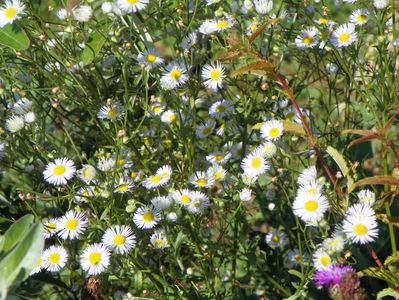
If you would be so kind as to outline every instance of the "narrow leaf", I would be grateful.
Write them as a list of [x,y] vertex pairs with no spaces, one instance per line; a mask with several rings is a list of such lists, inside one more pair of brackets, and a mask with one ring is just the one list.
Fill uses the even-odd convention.
[[269,26],[279,22],[280,20],[279,18],[275,18],[270,20],[269,21],[257,28],[255,32],[251,35],[249,39],[249,43],[252,44],[259,35]]
[[353,171],[353,167],[352,167],[350,162],[340,153],[334,148],[330,146],[328,146],[326,150],[326,151],[334,160],[339,167],[343,175],[347,178],[347,182],[348,190],[351,191],[353,190],[353,186],[355,181],[355,174]]
[[284,120],[283,123],[283,127],[284,131],[290,132],[300,136],[306,136],[306,133],[304,129],[299,125],[293,122],[286,120]]
[[273,65],[269,62],[265,60],[259,60],[254,62],[253,62],[246,65],[232,72],[231,75],[232,77],[236,77],[240,75],[248,73],[252,71],[262,71],[266,73],[267,74],[271,74],[273,73],[275,69]]
[[7,47],[12,48],[16,50],[23,50],[28,49],[30,45],[30,41],[24,30],[15,23],[13,24],[9,24],[5,26],[0,28],[0,44],[1,44]]
[[366,135],[351,142],[349,144],[347,147],[348,148],[350,148],[355,145],[369,141],[376,139],[378,139],[381,137],[378,134],[374,133],[373,133],[369,135]]
[[376,300],[379,300],[384,298],[385,297],[393,297],[395,299],[399,299],[399,293],[393,289],[391,288],[386,288],[378,292]]
[[352,187],[351,191],[354,189],[359,186],[368,185],[389,185],[398,186],[399,184],[399,180],[394,177],[390,176],[380,175],[379,175],[371,177],[367,177],[356,182],[354,184]]

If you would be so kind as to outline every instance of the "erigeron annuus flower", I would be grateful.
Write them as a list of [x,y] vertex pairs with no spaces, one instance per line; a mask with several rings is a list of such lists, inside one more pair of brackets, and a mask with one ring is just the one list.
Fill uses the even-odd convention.
[[295,215],[307,223],[313,224],[321,220],[329,207],[329,205],[326,197],[322,195],[314,195],[308,193],[304,194],[298,194],[295,199],[293,203],[293,211]]
[[24,97],[20,99],[12,106],[12,111],[17,114],[19,115],[23,115],[27,113],[32,110],[33,104],[33,102],[28,99]]
[[150,115],[151,114],[155,116],[160,116],[164,112],[166,108],[165,104],[156,101],[151,103],[150,111]]
[[349,19],[350,23],[356,24],[357,25],[361,25],[365,24],[368,20],[369,13],[368,9],[357,9],[350,15]]
[[111,254],[106,245],[100,243],[96,243],[88,246],[83,252],[80,257],[80,264],[83,270],[89,274],[87,275],[97,275],[101,273],[109,266],[110,262],[110,258]]
[[263,153],[258,149],[256,149],[256,150],[247,155],[241,162],[241,166],[245,174],[250,176],[253,177],[260,175],[266,172],[270,167],[267,163],[266,159],[264,157]]
[[63,158],[58,158],[48,164],[45,169],[43,173],[45,180],[51,184],[56,186],[66,184],[68,180],[72,179],[76,171],[76,168],[73,161],[65,157]]
[[137,209],[133,216],[133,220],[136,226],[141,229],[150,229],[156,226],[159,221],[161,220],[160,212],[161,211],[157,209],[152,205],[148,205],[150,206],[144,206]]
[[50,246],[49,248],[44,251],[41,257],[42,257],[42,264],[43,268],[51,272],[56,272],[62,269],[65,265],[68,259],[68,255],[66,251],[63,247],[59,246]]
[[120,177],[118,181],[114,186],[114,192],[122,194],[130,192],[130,191],[133,187],[133,180],[132,182],[131,178],[127,177],[123,176],[125,177]]
[[279,230],[272,230],[265,236],[265,240],[268,245],[273,249],[282,247],[287,241],[287,235],[283,232]]
[[95,196],[95,194],[94,190],[95,190],[94,186],[87,186],[79,189],[75,196],[74,200],[77,202],[82,202],[87,203],[89,199]]
[[112,121],[120,120],[124,114],[125,112],[124,108],[120,102],[118,101],[114,101],[111,103],[106,104],[108,105],[103,106],[97,114],[98,119],[106,119]]
[[169,245],[164,230],[156,230],[150,237],[150,241],[154,248],[159,249],[163,249],[170,246]]
[[332,260],[330,256],[323,248],[319,248],[313,255],[313,264],[316,270],[323,270],[327,269],[331,266],[332,262]]
[[169,181],[171,177],[173,172],[172,168],[168,165],[164,165],[166,166],[163,166],[156,171],[156,175],[163,177],[161,178],[167,182]]
[[183,64],[175,62],[172,62],[166,66],[166,69],[162,76],[160,80],[161,86],[163,89],[168,90],[173,89],[182,85],[186,82],[187,82],[189,78],[187,74],[186,73],[186,69]]
[[103,244],[107,246],[111,250],[115,249],[117,253],[122,254],[128,253],[136,244],[136,238],[132,230],[129,226],[121,225],[123,226],[116,225],[112,227],[107,229],[104,234],[102,238]]
[[303,264],[307,264],[309,257],[307,253],[302,253],[302,256],[297,248],[293,250],[288,252],[287,256],[286,257],[286,262],[289,267],[294,267],[299,266]]
[[72,9],[72,12],[74,19],[80,22],[85,22],[89,21],[93,13],[93,9],[90,6],[86,5],[80,5]]
[[0,8],[0,27],[2,27],[8,24],[12,24],[15,20],[19,19],[23,14],[24,16],[25,5],[19,0],[6,0],[3,4],[5,5]]
[[149,2],[149,0],[117,0],[117,2],[116,3],[120,10],[126,13],[134,13],[140,10],[144,9]]
[[222,100],[217,101],[210,106],[209,110],[209,114],[211,117],[219,119],[227,117],[230,115],[233,109],[233,105],[232,105],[231,101],[222,99]]
[[243,188],[239,193],[239,199],[242,201],[246,202],[252,200],[253,196],[252,194],[252,190],[248,188]]
[[309,182],[313,182],[316,181],[317,177],[317,171],[315,167],[316,166],[310,166],[302,171],[299,176],[297,180],[298,185],[305,185]]
[[214,180],[208,176],[206,172],[200,171],[199,171],[189,177],[189,182],[196,187],[201,188],[209,188],[213,186]]
[[208,178],[213,178],[214,181],[217,182],[223,181],[226,177],[226,171],[221,165],[215,164],[208,168],[207,172]]
[[110,172],[114,170],[116,163],[115,158],[113,157],[100,157],[98,162],[97,165],[98,169],[104,172]]
[[297,195],[300,195],[306,197],[314,197],[318,196],[322,194],[322,186],[319,182],[312,180],[305,182],[299,186],[297,193]]
[[225,73],[224,68],[220,62],[217,61],[213,64],[208,64],[203,67],[201,72],[201,76],[205,86],[210,89],[215,90],[222,87],[223,81],[225,77]]
[[389,3],[389,1],[387,0],[374,0],[373,3],[374,7],[377,9],[383,9],[387,7]]
[[197,191],[193,191],[191,194],[192,200],[190,204],[184,207],[191,213],[198,214],[203,212],[209,207],[210,201],[209,203],[209,199],[204,193]]
[[190,33],[182,39],[181,45],[180,43],[182,49],[188,49],[192,47],[196,44],[198,39],[198,35],[197,32],[194,32]]
[[273,0],[255,0],[253,1],[255,8],[256,12],[260,14],[268,14],[273,8]]
[[211,120],[207,120],[196,127],[196,136],[201,139],[203,139],[209,136],[213,131],[216,125],[216,123],[214,120],[210,119]]
[[164,185],[168,182],[169,179],[165,177],[163,177],[159,174],[155,174],[155,175],[148,176],[143,182],[143,186],[147,189],[150,189],[160,187]]
[[160,210],[164,210],[168,208],[169,208],[172,203],[172,201],[169,197],[165,196],[159,196],[157,197],[156,197],[151,200],[151,204],[157,209]]
[[25,121],[23,116],[14,115],[6,119],[6,121],[5,126],[8,131],[12,133],[15,133],[23,129],[25,124]]
[[339,253],[344,249],[346,237],[345,236],[342,232],[338,232],[340,233],[333,233],[331,237],[324,240],[322,246],[323,244],[323,248],[328,252]]
[[56,231],[57,226],[56,226],[58,219],[56,218],[51,218],[44,222],[43,221],[44,229],[44,236],[46,240],[55,234],[57,230]]
[[31,276],[38,273],[43,270],[43,265],[42,254],[36,261],[35,265],[32,271],[31,271],[29,275]]
[[319,33],[316,27],[308,27],[300,32],[300,34],[296,37],[295,42],[296,46],[299,48],[310,48],[314,47],[318,44],[319,40]]
[[206,156],[206,160],[213,164],[224,164],[231,158],[231,154],[229,153],[225,153],[220,151],[216,151]]
[[77,239],[79,235],[83,233],[86,229],[88,225],[88,220],[85,214],[81,212],[70,210],[63,216],[58,219],[56,225],[57,229],[57,235],[64,239]]
[[89,184],[95,180],[97,173],[96,169],[93,166],[86,164],[87,165],[83,165],[81,169],[77,171],[77,176],[83,181],[87,184]]
[[275,141],[279,139],[282,136],[283,132],[283,124],[281,121],[277,120],[270,120],[263,123],[260,130],[261,136],[267,140]]
[[151,69],[162,64],[164,60],[161,58],[157,50],[153,48],[147,48],[149,49],[143,51],[138,54],[137,60],[140,64],[144,65],[147,70]]
[[378,225],[375,213],[373,209],[369,205],[365,204],[355,204],[349,208],[345,216],[342,227],[345,234],[350,239],[355,243],[365,244],[374,241],[374,239],[378,237]]
[[259,146],[257,149],[262,152],[265,158],[273,158],[277,151],[277,147],[274,143],[270,141],[266,141],[266,142]]
[[166,110],[161,116],[161,121],[165,123],[171,124],[176,123],[177,119],[178,121],[178,116],[176,112],[172,110]]
[[216,31],[223,31],[230,28],[234,26],[234,18],[231,16],[227,16],[223,18],[221,18],[219,19],[214,21],[214,26]]
[[183,189],[179,190],[176,190],[172,192],[171,196],[172,198],[177,204],[185,206],[189,205],[192,201],[192,191],[191,191],[187,189]]
[[338,26],[338,28],[332,33],[331,38],[331,43],[332,43],[334,47],[338,48],[347,47],[357,41],[357,34],[355,31],[355,25],[348,23],[349,24],[345,24]]
[[364,189],[357,193],[357,196],[359,200],[359,203],[366,204],[370,206],[373,206],[376,201],[376,198],[375,193],[367,189]]

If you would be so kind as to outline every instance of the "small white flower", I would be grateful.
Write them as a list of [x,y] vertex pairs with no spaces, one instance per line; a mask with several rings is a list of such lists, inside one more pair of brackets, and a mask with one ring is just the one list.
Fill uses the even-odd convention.
[[210,178],[206,172],[199,171],[194,174],[190,176],[189,180],[191,184],[198,188],[209,188],[213,186],[214,182],[213,178]]
[[120,102],[118,101],[113,101],[111,104],[103,106],[97,114],[98,119],[106,119],[112,121],[118,120],[121,119],[125,112],[124,108]]
[[327,199],[322,195],[316,195],[307,193],[305,194],[298,194],[294,201],[292,206],[293,208],[294,214],[300,218],[305,222],[310,224],[314,224],[322,219],[329,206]]
[[350,15],[349,19],[350,23],[356,24],[357,25],[361,25],[365,24],[368,20],[369,13],[368,9],[357,9]]
[[44,235],[45,239],[47,239],[54,235],[57,231],[57,223],[58,219],[54,218],[51,218],[43,223],[44,227]]
[[203,67],[201,72],[201,76],[205,86],[210,89],[215,90],[222,87],[223,81],[225,77],[225,73],[224,68],[220,62],[217,61],[213,64],[208,64]]
[[23,129],[25,124],[24,119],[24,117],[22,116],[13,115],[6,120],[6,124],[5,125],[6,129],[12,133],[15,133]]
[[80,22],[87,22],[91,17],[93,13],[93,11],[91,7],[87,5],[81,5],[72,9],[72,12],[75,19],[76,20]]
[[233,109],[233,106],[231,102],[223,99],[224,100],[221,100],[217,101],[210,106],[209,110],[209,114],[210,116],[218,119],[223,118],[224,118],[230,115]]
[[216,123],[214,120],[210,119],[209,119],[197,126],[196,131],[196,136],[201,139],[204,139],[210,135],[213,131],[216,125]]
[[53,161],[47,165],[43,173],[45,180],[51,184],[56,186],[66,184],[68,180],[70,180],[74,175],[76,171],[76,168],[74,164],[70,159],[65,157],[61,158],[58,158]]
[[287,241],[287,235],[283,232],[279,230],[272,230],[265,236],[265,240],[268,245],[273,249],[282,247]]
[[165,196],[159,196],[157,197],[156,197],[151,200],[151,204],[157,209],[160,210],[164,210],[168,208],[169,208],[172,203],[172,201],[169,197]]
[[31,124],[35,122],[36,120],[36,114],[33,112],[28,112],[24,115],[24,119],[26,123]]
[[92,166],[87,164],[82,166],[82,170],[81,168],[77,173],[78,177],[82,180],[87,184],[89,184],[93,181],[95,181],[96,176],[97,172],[95,168]]
[[245,174],[250,176],[253,177],[258,176],[266,172],[270,167],[267,163],[266,159],[264,157],[263,153],[258,149],[251,153],[246,156],[241,162],[241,166]]
[[95,243],[88,246],[83,252],[80,257],[80,264],[83,270],[87,272],[90,275],[97,275],[101,273],[109,266],[111,253],[104,244],[99,243]]
[[122,225],[122,226],[116,225],[107,229],[102,237],[102,241],[110,250],[115,249],[117,253],[122,254],[128,253],[136,244],[136,238],[133,232],[129,226]]
[[57,235],[64,239],[77,239],[86,229],[88,225],[88,220],[85,214],[81,212],[77,212],[70,209],[64,216],[58,218],[56,225]]
[[330,256],[324,249],[320,248],[313,254],[313,263],[316,270],[325,270],[329,268],[332,262],[332,260]]
[[149,70],[153,68],[162,64],[163,60],[160,56],[157,50],[153,48],[150,48],[138,54],[137,61],[141,64],[142,64]]
[[377,9],[383,9],[387,7],[389,3],[388,0],[374,0],[373,3],[374,7]]
[[0,8],[0,27],[2,27],[8,24],[12,24],[15,20],[19,19],[23,14],[24,16],[25,5],[19,0],[7,0],[4,2],[4,6]]
[[66,251],[63,247],[59,246],[51,246],[43,252],[42,257],[42,267],[47,270],[51,272],[56,272],[62,269],[65,265],[68,259],[68,255]]
[[376,201],[376,198],[375,193],[367,189],[363,190],[362,190],[356,194],[358,198],[360,203],[370,205],[368,206],[373,206]]
[[318,30],[314,27],[308,27],[300,32],[300,34],[296,37],[295,42],[297,47],[300,48],[312,48],[316,46],[318,44],[319,40],[319,34]]
[[151,244],[157,249],[163,249],[170,246],[168,242],[164,231],[162,230],[157,230],[151,235],[150,240]]
[[254,4],[256,12],[263,15],[266,14],[268,14],[273,8],[273,0],[254,0]]
[[166,68],[166,70],[162,75],[161,80],[160,78],[161,86],[162,88],[166,90],[170,90],[178,87],[182,85],[187,82],[189,78],[187,74],[186,75],[186,70],[184,66],[182,64],[175,62],[171,62],[173,63],[168,64]]
[[350,23],[346,24],[344,24],[339,26],[332,34],[331,39],[331,43],[332,43],[334,47],[338,48],[347,47],[351,45],[357,41],[357,34],[355,31],[355,25]]
[[271,121],[264,122],[260,130],[261,134],[261,136],[267,140],[270,140],[275,141],[279,139],[283,133],[283,124],[281,121],[277,120],[269,120]]
[[140,10],[144,9],[149,2],[149,0],[117,0],[117,4],[120,9],[124,12],[127,13],[134,13]]
[[239,193],[239,196],[240,200],[246,202],[252,200],[253,195],[252,194],[252,190],[247,188],[243,188]]
[[196,191],[193,191],[191,194],[192,200],[189,205],[185,206],[186,209],[191,213],[198,214],[203,212],[208,208],[209,204],[210,204],[209,199],[204,193]]
[[138,208],[134,214],[133,219],[134,222],[137,227],[141,229],[150,229],[156,226],[157,224],[161,219],[160,215],[160,211],[153,206],[151,205],[149,206],[145,206]]

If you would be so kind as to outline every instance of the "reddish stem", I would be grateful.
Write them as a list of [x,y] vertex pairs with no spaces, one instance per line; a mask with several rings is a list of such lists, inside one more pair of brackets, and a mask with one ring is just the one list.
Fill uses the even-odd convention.
[[378,266],[378,267],[383,269],[384,267],[382,263],[378,257],[375,251],[371,246],[367,244],[366,246],[368,250],[369,250],[372,257]]

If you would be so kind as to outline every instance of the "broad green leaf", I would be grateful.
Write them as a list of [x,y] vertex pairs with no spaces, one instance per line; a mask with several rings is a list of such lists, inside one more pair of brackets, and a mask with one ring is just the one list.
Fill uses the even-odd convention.
[[[5,256],[4,256],[0,262],[0,287],[9,287],[18,284],[27,278],[32,270],[35,266],[37,261],[40,256],[44,246],[44,232],[42,224],[35,224],[30,229],[23,240],[19,243]],[[2,291],[2,297],[5,298],[4,291]]]
[[91,63],[99,53],[104,44],[106,40],[106,35],[108,34],[108,30],[110,26],[109,24],[108,24],[104,26],[104,32],[101,32],[97,30],[93,32],[90,36],[88,41],[86,42],[85,47],[82,54],[82,61],[84,65],[87,65]]
[[355,177],[356,177],[350,162],[341,154],[334,148],[330,146],[328,146],[326,150],[326,151],[334,160],[339,167],[342,172],[343,176],[347,177],[347,184],[349,192],[353,191],[354,187]]
[[29,228],[33,223],[33,215],[25,215],[18,220],[10,226],[10,227],[6,232],[3,237],[4,241],[2,242],[4,243],[1,252],[6,252],[16,245],[25,236],[29,229]]
[[385,297],[394,297],[394,299],[399,299],[399,293],[393,289],[391,288],[386,288],[378,292],[376,300],[383,299]]
[[24,50],[30,47],[30,41],[23,29],[16,24],[14,23],[15,24],[10,24],[0,28],[0,44],[4,45],[4,46],[12,48],[16,50]]

